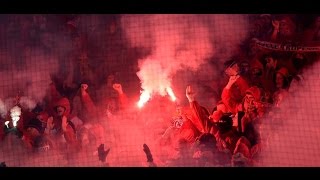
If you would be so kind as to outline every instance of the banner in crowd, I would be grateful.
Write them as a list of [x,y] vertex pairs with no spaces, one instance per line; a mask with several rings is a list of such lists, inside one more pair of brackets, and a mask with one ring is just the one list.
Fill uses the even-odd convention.
[[295,51],[312,52],[320,52],[320,46],[316,47],[301,46],[289,44],[281,44],[269,42],[264,41],[260,41],[255,39],[255,43],[258,47],[270,50],[279,51]]

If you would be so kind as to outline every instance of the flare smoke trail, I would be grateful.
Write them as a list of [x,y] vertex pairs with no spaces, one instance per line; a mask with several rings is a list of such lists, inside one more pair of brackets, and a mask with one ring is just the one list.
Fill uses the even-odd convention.
[[[121,23],[129,41],[131,47],[138,47],[150,50],[152,52],[147,57],[139,59],[139,71],[137,74],[141,82],[141,88],[146,92],[153,94],[157,93],[163,96],[167,94],[164,88],[172,87],[174,93],[177,86],[180,90],[179,84],[172,85],[172,80],[178,71],[187,69],[201,72],[200,65],[204,64],[213,57],[223,59],[222,61],[233,54],[241,41],[246,37],[247,31],[247,22],[246,15],[124,15],[121,19]],[[213,74],[206,70],[208,78]],[[186,79],[185,78],[180,82],[185,86]]]
[[[0,86],[0,96],[4,99],[9,99],[13,98],[18,95],[25,97],[21,99],[24,103],[30,109],[35,106],[37,102],[41,102],[45,96],[46,90],[51,82],[50,75],[57,72],[58,66],[58,62],[56,58],[52,56],[47,55],[42,51],[38,49],[33,49],[32,51],[27,49],[25,56],[25,64],[20,66],[22,67],[18,70],[17,70],[14,61],[11,68],[7,70],[0,72],[2,82]],[[1,58],[0,61],[5,61],[11,58],[10,56],[5,58]],[[3,100],[4,102],[8,102],[7,106],[11,106],[10,101]]]
[[[218,61],[217,64],[221,64],[236,52],[238,46],[246,37],[248,29],[248,22],[247,15],[121,15],[121,22],[122,28],[128,39],[129,45],[133,48],[141,48],[146,52],[151,52],[138,60],[139,71],[137,73],[141,83],[142,94],[140,98],[144,100],[141,106],[153,95],[157,94],[163,96],[167,95],[166,88],[171,88],[178,101],[185,99],[185,91],[186,85],[190,82],[196,82],[200,79],[211,79],[221,80],[219,66],[211,67],[208,63],[213,59]],[[128,142],[129,145],[135,142],[138,148],[145,142],[151,148],[155,159],[162,159],[167,156],[165,148],[155,144],[170,123],[168,123],[175,112],[175,108],[168,101],[164,100],[165,104],[161,107],[162,99],[155,95],[154,98],[158,102],[152,101],[138,115],[140,131],[137,131],[134,136],[136,140]],[[178,72],[187,72],[186,73],[173,81]],[[199,76],[194,76],[196,71]]]

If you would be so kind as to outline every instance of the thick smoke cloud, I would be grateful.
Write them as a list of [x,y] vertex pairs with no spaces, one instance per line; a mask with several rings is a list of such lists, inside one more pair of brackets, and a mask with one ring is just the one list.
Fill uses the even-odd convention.
[[[151,53],[144,58],[139,59],[139,71],[137,74],[141,82],[141,88],[151,93],[157,93],[165,96],[164,88],[171,87],[179,98],[184,98],[184,89],[189,82],[194,83],[198,81],[203,82],[204,77],[208,78],[205,83],[211,83],[208,81],[221,79],[221,64],[237,52],[239,44],[246,38],[248,26],[248,20],[246,15],[122,15],[121,20],[122,28],[125,32],[131,47],[144,48]],[[217,89],[219,85],[207,84],[210,86]],[[209,91],[202,88],[204,87],[199,87],[199,91]],[[211,62],[214,61],[215,67]]]
[[[246,38],[248,26],[248,20],[246,15],[121,15],[121,21],[122,29],[127,37],[130,47],[144,49],[148,54],[138,60],[139,71],[136,73],[140,80],[142,90],[147,91],[152,96],[150,101],[141,109],[138,118],[139,127],[144,127],[143,131],[137,131],[135,136],[149,145],[154,152],[157,163],[161,166],[166,164],[161,160],[165,160],[170,154],[170,150],[167,151],[164,147],[159,146],[158,141],[165,130],[170,125],[170,121],[175,112],[175,104],[170,102],[169,98],[160,98],[167,95],[166,88],[171,87],[178,99],[178,103],[182,103],[186,101],[185,93],[185,89],[188,84],[196,86],[199,101],[203,102],[202,99],[206,99],[206,102],[212,106],[218,99],[214,99],[208,103],[208,95],[210,90],[220,88],[221,84],[214,84],[214,81],[222,81],[221,71],[223,62],[225,61],[237,52],[239,44]],[[205,85],[211,87],[211,89],[205,88]],[[133,142],[124,141],[130,144]]]
[[319,70],[320,64],[316,63],[313,67],[307,69],[303,75],[304,79],[302,82],[292,81],[290,89],[290,94],[285,99],[281,105],[279,110],[274,110],[273,116],[268,116],[263,123],[262,130],[262,136],[266,144],[262,154],[262,166],[319,166],[320,162],[319,142],[320,138],[319,128],[320,123],[318,118],[320,114],[316,107],[319,107],[320,103],[319,91],[320,77]]
[[[6,99],[10,99],[16,97],[17,95],[27,97],[23,99],[25,104],[27,105],[27,108],[32,109],[32,105],[34,107],[37,102],[41,102],[46,94],[49,85],[51,81],[50,76],[58,72],[58,60],[55,56],[46,54],[45,52],[40,49],[28,49],[25,53],[24,64],[20,65],[19,69],[15,68],[17,67],[15,63],[19,63],[18,59],[13,59],[10,55],[5,58],[1,58],[1,61],[6,61],[11,58],[12,62],[12,66],[5,70],[0,71],[1,79],[0,92],[1,98]],[[7,106],[12,106],[12,104],[7,104]]]

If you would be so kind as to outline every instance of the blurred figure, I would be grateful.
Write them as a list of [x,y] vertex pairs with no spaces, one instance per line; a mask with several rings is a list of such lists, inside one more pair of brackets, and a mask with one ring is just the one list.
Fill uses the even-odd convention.
[[117,92],[117,96],[114,98],[108,98],[105,103],[106,111],[106,115],[109,117],[115,114],[120,111],[122,111],[126,109],[128,105],[128,100],[127,95],[123,92],[122,85],[118,83],[116,83],[112,85],[112,88]]
[[273,97],[273,102],[276,107],[279,107],[283,99],[287,96],[290,85],[291,79],[290,81],[289,73],[287,69],[283,67],[284,68],[281,68],[277,71],[275,79],[275,82],[277,90],[274,94]]
[[[43,139],[45,128],[42,124],[42,122],[38,119],[37,118],[30,120],[30,121],[27,126],[27,128],[24,134],[23,135],[22,139],[24,143],[29,150],[36,151],[41,150],[38,148],[43,148],[42,143],[41,145]],[[48,146],[47,148],[43,149],[42,150],[46,151],[50,149],[49,144],[47,144]],[[52,149],[52,146],[51,147]]]
[[266,86],[265,78],[264,80],[263,76],[264,74],[263,67],[262,63],[256,59],[253,59],[251,62],[250,71],[249,69],[250,79],[250,85],[253,86],[257,86],[261,88],[265,88],[263,87]]
[[54,113],[54,107],[53,107],[55,102],[56,102],[61,98],[62,98],[61,94],[59,92],[56,87],[55,83],[53,82],[51,82],[48,87],[46,91],[46,94],[44,98],[44,101],[46,109],[45,109],[49,114],[51,117]]
[[237,142],[236,146],[234,150],[233,155],[232,162],[234,166],[252,166],[252,158],[253,158],[252,154],[257,154],[258,151],[260,151],[261,139],[259,130],[261,123],[261,119],[265,113],[265,109],[264,105],[261,101],[261,91],[257,86],[252,86],[246,91],[246,95],[242,104],[242,111],[244,112],[244,116],[241,119],[238,130],[241,136]]
[[277,86],[275,81],[277,73],[278,70],[283,67],[286,67],[283,59],[280,59],[279,55],[275,53],[271,53],[263,56],[262,61],[264,65],[264,73],[263,77],[265,84],[264,82],[264,87],[263,87],[265,91],[271,93],[269,94],[273,94],[277,89]]
[[214,135],[209,133],[205,133],[200,136],[197,140],[195,144],[193,158],[196,159],[196,166],[201,167],[223,167],[229,164],[230,159],[228,159],[228,157],[225,153],[218,151],[220,150],[216,147],[217,142]]
[[291,62],[293,66],[294,70],[292,70],[294,76],[297,75],[302,75],[302,72],[305,67],[309,65],[310,61],[307,57],[303,52],[296,52],[291,59]]
[[233,60],[226,62],[227,67],[225,71],[225,73],[229,76],[229,80],[227,84],[223,89],[221,97],[222,101],[229,111],[235,114],[237,111],[237,104],[241,103],[242,100],[245,94],[245,92],[249,87],[248,83],[240,74],[239,75],[240,71],[238,64]]
[[173,146],[174,150],[172,152],[171,159],[179,159],[181,160],[185,158],[190,158],[191,162],[193,153],[189,150],[192,147],[196,140],[201,134],[208,133],[215,134],[213,133],[217,131],[213,124],[209,119],[210,114],[207,109],[199,105],[195,98],[195,92],[191,86],[187,86],[186,91],[186,96],[189,102],[190,110],[190,114],[181,117],[182,126],[179,128],[175,138],[173,142]]
[[80,89],[80,95],[81,105],[82,109],[80,109],[81,116],[81,118],[82,116],[86,123],[87,122],[97,121],[98,117],[98,113],[97,108],[90,95],[88,91],[88,84],[86,84],[82,83]]
[[76,134],[74,125],[70,120],[70,103],[68,99],[66,98],[62,98],[56,102],[54,106],[54,112],[55,112],[54,116],[49,117],[47,122],[47,126],[44,132],[48,135],[60,145],[67,143],[67,147],[77,148],[78,143],[77,145]]
[[81,84],[80,93],[81,104],[82,110],[81,108],[81,113],[83,117],[86,117],[86,121],[82,122],[81,119],[77,118],[77,116],[75,116],[70,120],[72,121],[74,125],[78,124],[75,128],[76,130],[78,139],[81,144],[81,147],[85,147],[89,144],[91,144],[95,146],[97,146],[106,142],[104,129],[102,125],[100,124],[104,123],[100,121],[103,116],[98,110],[97,106],[95,104],[91,98],[91,97],[88,91],[88,84]]
[[213,110],[210,116],[209,115],[209,119],[214,123],[217,123],[222,115],[225,113],[230,113],[227,108],[222,101],[219,101],[216,106]]
[[184,122],[187,121],[186,112],[183,112],[186,110],[183,110],[181,106],[178,105],[176,108],[176,112],[174,116],[172,118],[171,123],[169,126],[162,135],[160,139],[160,144],[162,145],[171,144],[173,140],[177,135],[178,134],[180,129],[183,125]]
[[118,94],[116,90],[113,88],[113,84],[117,83],[116,82],[116,78],[115,74],[109,74],[106,79],[105,81],[107,81],[99,89],[97,93],[97,101],[99,105],[104,105],[106,99],[113,98],[117,98]]
[[226,113],[221,116],[219,120],[216,124],[218,129],[217,133],[214,135],[217,143],[216,145],[219,151],[223,153],[224,161],[224,162],[226,166],[230,166],[231,162],[231,158],[236,147],[236,144],[240,136],[238,132],[234,127],[233,129],[233,120],[231,115],[233,115],[230,113]]
[[274,28],[273,35],[272,33],[271,39],[272,41],[277,42],[283,43],[286,42],[293,42],[296,40],[297,36],[296,37],[297,33],[296,24],[293,18],[294,17],[288,16],[290,15],[286,15],[277,18],[272,21],[272,24]]

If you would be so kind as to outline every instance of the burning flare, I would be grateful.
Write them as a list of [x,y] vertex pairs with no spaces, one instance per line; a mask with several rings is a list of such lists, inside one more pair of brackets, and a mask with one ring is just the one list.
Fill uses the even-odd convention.
[[151,99],[151,93],[150,95],[149,91],[144,90],[142,91],[141,92],[140,99],[138,103],[137,104],[139,108],[142,108],[147,101],[149,101],[150,97]]
[[5,125],[8,129],[9,127],[9,125],[10,121],[5,121]]
[[[139,101],[137,104],[139,108],[142,108],[143,107],[145,103],[149,101],[151,97],[151,93],[149,91],[145,90],[141,91],[141,93]],[[165,90],[166,88],[167,95],[169,95],[171,100],[174,102],[175,102],[177,98],[176,97],[171,87],[166,87]],[[161,93],[160,95],[162,95]]]
[[21,108],[19,106],[15,106],[10,110],[10,114],[13,124],[13,126],[16,127],[18,122],[20,119],[21,112]]
[[168,94],[173,102],[176,101],[176,97],[173,92],[172,88],[168,87],[167,86],[166,90]]

